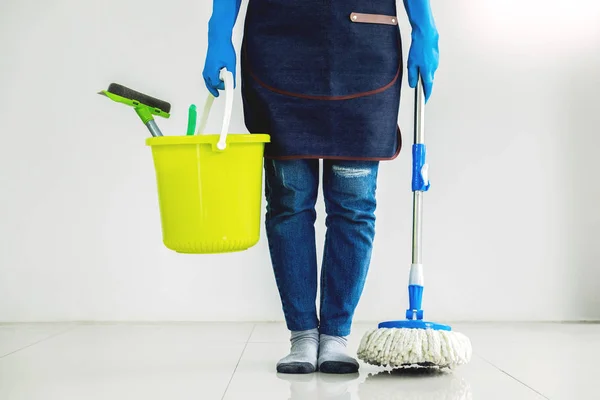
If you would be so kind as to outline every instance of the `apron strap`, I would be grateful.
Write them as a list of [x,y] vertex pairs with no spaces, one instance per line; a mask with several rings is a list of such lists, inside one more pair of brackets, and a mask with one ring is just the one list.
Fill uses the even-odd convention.
[[[230,124],[232,115],[233,103],[233,74],[224,67],[220,72],[220,79],[224,81],[225,91],[225,109],[220,137],[217,146],[218,150],[225,150],[226,146],[226,139]],[[198,129],[197,134],[204,134],[209,115],[215,98],[211,93],[209,93],[206,101]]]

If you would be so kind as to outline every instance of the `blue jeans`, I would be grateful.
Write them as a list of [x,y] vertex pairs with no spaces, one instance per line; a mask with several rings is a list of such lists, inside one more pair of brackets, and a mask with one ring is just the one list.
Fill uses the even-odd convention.
[[379,161],[323,161],[323,192],[327,214],[326,221],[327,230],[321,272],[321,296],[319,318],[316,307],[317,283],[318,276],[314,225],[316,218],[315,204],[317,199],[319,180],[319,160],[282,160],[265,159],[266,197],[267,201],[266,228],[272,264],[288,330],[299,331],[319,328],[320,333],[329,335],[346,336],[350,334],[353,315],[363,290],[370,262],[375,229],[376,187]]

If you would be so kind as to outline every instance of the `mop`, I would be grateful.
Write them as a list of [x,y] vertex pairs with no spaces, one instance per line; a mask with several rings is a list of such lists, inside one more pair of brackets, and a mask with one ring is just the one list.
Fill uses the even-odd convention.
[[379,366],[389,366],[395,368],[452,368],[469,362],[472,354],[471,342],[465,335],[454,331],[448,326],[423,320],[422,300],[424,280],[421,249],[423,195],[430,187],[428,179],[428,166],[425,162],[426,148],[424,144],[424,112],[425,102],[421,79],[419,79],[415,93],[415,122],[414,131],[412,188],[413,192],[413,235],[412,262],[409,278],[409,308],[406,312],[406,320],[381,322],[376,329],[370,330],[363,337],[358,350],[358,358],[367,363]]

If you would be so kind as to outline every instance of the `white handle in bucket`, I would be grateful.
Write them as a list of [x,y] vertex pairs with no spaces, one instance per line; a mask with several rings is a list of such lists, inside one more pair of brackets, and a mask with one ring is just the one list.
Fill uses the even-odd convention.
[[[220,72],[220,79],[224,81],[225,93],[225,109],[220,137],[216,147],[220,150],[225,150],[226,146],[226,139],[231,119],[233,106],[233,88],[234,84],[233,79],[233,73],[224,68]],[[205,129],[210,111],[215,97],[209,92],[205,105],[198,130],[197,134],[203,134]]]

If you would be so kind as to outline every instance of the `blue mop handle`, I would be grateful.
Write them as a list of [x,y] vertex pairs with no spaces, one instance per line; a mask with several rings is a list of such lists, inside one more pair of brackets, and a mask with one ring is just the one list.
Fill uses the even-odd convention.
[[423,276],[422,253],[421,245],[422,227],[423,197],[424,192],[428,191],[430,187],[428,176],[428,166],[426,163],[426,147],[424,143],[424,118],[425,98],[423,89],[422,80],[418,79],[415,95],[414,136],[414,142],[412,150],[413,158],[412,166],[413,216],[413,235],[412,262],[409,281],[409,308],[406,312],[406,319],[423,319],[422,300],[424,280]]

